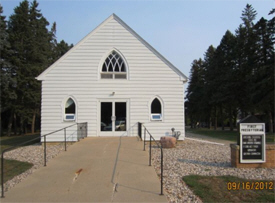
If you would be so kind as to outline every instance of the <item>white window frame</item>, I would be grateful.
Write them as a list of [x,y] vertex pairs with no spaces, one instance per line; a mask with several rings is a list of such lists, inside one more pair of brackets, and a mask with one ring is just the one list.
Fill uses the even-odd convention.
[[[106,53],[99,64],[99,78],[100,80],[109,81],[114,80],[118,80],[122,81],[129,80],[129,71],[127,62],[125,58],[116,48],[112,48],[111,50]],[[118,55],[123,62],[125,70],[125,72],[121,72],[122,65],[119,65],[118,63],[120,71],[115,71],[113,67],[112,66],[113,71],[108,71],[109,68],[109,65],[114,65],[117,63],[113,64],[110,60],[108,64],[105,63],[107,58],[111,55],[113,51]],[[104,63],[106,65],[106,69],[107,71],[102,71]],[[102,76],[105,75],[109,75],[112,77],[103,78]],[[125,76],[122,78],[116,78],[116,76]],[[116,59],[116,62],[118,62],[118,59]]]
[[[164,104],[162,100],[159,96],[156,96],[152,98],[149,104],[149,110],[150,120],[153,121],[163,121],[164,119],[163,120],[164,110]],[[159,103],[160,101],[161,108],[161,112],[159,113],[152,113],[152,104],[155,99],[158,99]],[[159,118],[154,118],[154,116],[159,116]]]
[[[65,114],[65,121],[75,121],[75,114]],[[68,116],[73,116],[73,118],[71,119],[66,117]]]
[[[151,120],[160,121],[162,121],[162,114],[156,114],[152,113],[154,114],[151,113]],[[154,118],[154,116],[159,116],[159,118]]]
[[[71,96],[68,97],[67,96],[65,100],[62,109],[63,107],[63,121],[68,122],[76,122],[77,106],[76,100]],[[74,115],[73,113],[66,113],[66,107],[67,101],[70,99],[72,99],[75,105],[75,111]],[[68,118],[70,119],[68,119],[67,116],[73,116],[73,119]]]

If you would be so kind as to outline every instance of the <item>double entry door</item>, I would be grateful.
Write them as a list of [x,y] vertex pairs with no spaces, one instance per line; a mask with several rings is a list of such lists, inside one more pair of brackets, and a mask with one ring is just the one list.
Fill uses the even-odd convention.
[[119,136],[125,134],[127,130],[127,102],[123,101],[103,101],[101,102],[100,103],[100,122],[101,120],[100,127],[100,136]]

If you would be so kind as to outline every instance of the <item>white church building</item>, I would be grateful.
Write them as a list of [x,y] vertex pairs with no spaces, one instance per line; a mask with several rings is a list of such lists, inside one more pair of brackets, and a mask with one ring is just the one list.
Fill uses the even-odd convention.
[[[184,85],[187,81],[187,77],[144,40],[114,13],[78,43],[61,58],[39,75],[36,79],[42,82],[41,123],[41,136],[76,123],[88,122],[88,137],[119,136],[137,136],[137,122],[143,123],[153,136],[158,139],[163,136],[171,135],[171,127],[182,133],[179,139],[183,140],[185,135],[184,118]],[[64,133],[60,131],[47,137],[47,142],[58,142],[64,140]],[[72,141],[76,140],[75,134],[76,126],[66,132]]]

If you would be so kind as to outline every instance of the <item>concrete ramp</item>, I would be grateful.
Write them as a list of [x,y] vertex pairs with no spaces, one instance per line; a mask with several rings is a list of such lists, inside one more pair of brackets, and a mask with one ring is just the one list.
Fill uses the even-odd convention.
[[9,191],[5,193],[5,198],[1,198],[1,202],[167,202],[166,196],[160,196],[160,181],[155,172],[153,166],[148,167],[148,151],[143,152],[143,143],[135,137],[109,137],[105,138],[87,138],[70,146],[67,152],[63,152],[47,163],[47,167],[42,167],[36,171],[30,176]]

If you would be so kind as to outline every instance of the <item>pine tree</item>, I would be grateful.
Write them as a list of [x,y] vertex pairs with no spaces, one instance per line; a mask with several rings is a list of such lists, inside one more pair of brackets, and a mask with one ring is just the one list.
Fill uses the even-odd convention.
[[10,16],[8,24],[9,41],[11,45],[11,48],[14,52],[10,58],[14,70],[17,83],[16,88],[17,99],[15,105],[13,105],[14,112],[20,120],[20,132],[18,133],[23,133],[24,124],[27,119],[28,109],[24,107],[26,100],[25,98],[28,94],[27,90],[28,88],[28,83],[25,77],[28,73],[27,62],[28,64],[28,54],[29,50],[27,46],[30,42],[29,36],[31,36],[31,32],[29,22],[29,4],[27,0],[21,2],[19,6],[14,9],[14,14]]
[[198,59],[200,60],[195,60],[193,61],[191,71],[189,85],[187,89],[186,99],[188,100],[187,103],[187,112],[185,112],[189,115],[191,122],[191,127],[194,127],[195,123],[196,122],[200,122],[201,118],[201,100],[203,93],[203,75],[202,77],[203,71],[203,63],[202,59]]
[[243,117],[250,113],[255,114],[255,107],[254,109],[251,93],[253,86],[253,75],[257,69],[256,62],[257,44],[257,40],[256,35],[253,28],[254,26],[254,21],[256,17],[257,13],[256,12],[251,5],[247,4],[242,14],[241,20],[243,20],[243,24],[236,30],[237,44],[236,54],[237,58],[237,64],[236,68],[238,72],[237,75],[238,79],[237,82],[238,100],[241,113]]
[[[9,60],[9,58],[12,53],[12,52],[9,41],[8,42],[7,24],[5,18],[6,17],[1,14],[3,13],[3,9],[1,5],[0,6],[0,52],[1,60],[0,58],[1,74],[1,88],[0,86],[1,92],[1,119],[4,112],[8,117],[8,131],[7,135],[10,136],[11,132],[12,120],[13,110],[13,106],[15,102],[17,96],[15,91],[16,81],[14,77],[14,71],[11,64]],[[2,130],[2,118],[1,120],[1,132]]]
[[269,24],[267,20],[263,18],[261,18],[254,27],[257,37],[258,52],[257,53],[257,70],[255,71],[254,78],[255,85],[252,87],[254,88],[252,94],[253,98],[253,102],[257,109],[261,113],[267,113],[269,117],[269,128],[270,132],[273,132],[273,118],[272,114],[274,109],[274,43],[272,40],[272,36],[274,36],[274,31],[272,34],[272,29],[269,29]]
[[59,59],[62,56],[74,46],[72,44],[70,45],[63,40],[62,40],[58,43],[57,44],[55,50],[55,60]]
[[14,51],[13,57],[11,57],[13,66],[16,67],[16,71],[17,87],[16,91],[18,96],[17,99],[17,103],[15,107],[15,112],[20,119],[20,134],[25,131],[26,124],[32,123],[32,132],[34,132],[35,120],[36,115],[40,113],[40,98],[41,86],[39,82],[35,80],[35,77],[41,73],[45,68],[49,66],[49,60],[51,53],[51,35],[47,28],[49,24],[38,9],[37,10],[38,5],[37,1],[33,1],[30,6],[28,1],[24,0],[19,6],[14,9],[14,14],[10,17],[8,29],[11,46]]
[[244,24],[247,29],[251,29],[254,26],[253,21],[256,19],[257,13],[252,6],[253,5],[247,4],[245,9],[242,12],[242,16],[241,18]]
[[26,132],[26,126],[31,124],[31,132],[35,131],[35,126],[36,117],[40,115],[41,84],[35,78],[43,71],[70,49],[72,45],[69,46],[64,40],[59,43],[58,44],[55,36],[56,30],[56,23],[52,24],[52,29],[49,31],[47,27],[49,23],[38,8],[39,4],[36,0],[29,4],[28,0],[24,0],[14,9],[14,13],[9,17],[7,29],[5,19],[2,15],[2,9],[1,12],[1,28],[0,32],[1,40],[1,83],[2,93],[1,116],[5,111],[9,119],[8,128],[10,133],[11,122],[14,121],[14,130],[16,135],[18,120],[20,124],[20,133]]
[[32,33],[29,46],[30,54],[28,57],[30,74],[28,75],[29,79],[28,80],[29,84],[28,88],[29,94],[28,103],[31,110],[32,116],[32,133],[34,133],[35,123],[36,117],[38,113],[39,115],[40,110],[41,86],[40,82],[35,79],[36,75],[37,76],[51,64],[49,63],[51,56],[51,43],[52,37],[51,32],[48,31],[47,27],[49,23],[43,16],[38,8],[38,4],[36,0],[34,0],[30,6],[29,19],[31,31]]
[[[224,122],[225,118],[229,118],[230,129],[233,130],[233,116],[237,108],[235,91],[236,87],[235,88],[236,81],[236,62],[235,57],[236,59],[236,39],[234,35],[230,31],[226,31],[226,32],[221,41],[219,46],[217,47],[215,59],[217,64],[218,69],[218,73],[216,79],[219,85],[216,89],[217,96],[216,101],[219,105],[220,109],[222,128],[224,129]],[[228,115],[224,116],[227,111]]]
[[219,84],[217,84],[217,79],[216,81],[217,73],[217,69],[215,57],[216,53],[216,47],[215,49],[212,45],[210,46],[209,46],[206,52],[205,52],[203,65],[204,73],[204,94],[204,100],[206,107],[207,115],[209,124],[209,128],[211,128],[212,118],[214,118],[214,128],[216,131],[217,127],[217,104],[215,96],[216,92],[216,89]]

